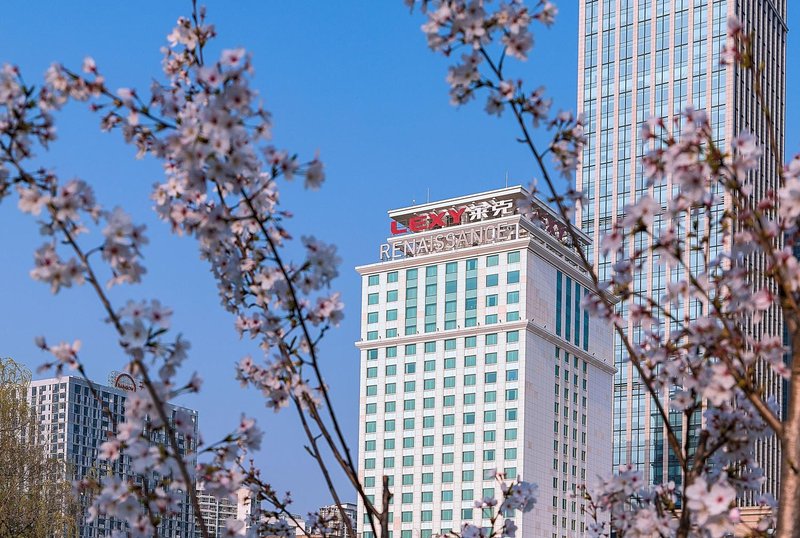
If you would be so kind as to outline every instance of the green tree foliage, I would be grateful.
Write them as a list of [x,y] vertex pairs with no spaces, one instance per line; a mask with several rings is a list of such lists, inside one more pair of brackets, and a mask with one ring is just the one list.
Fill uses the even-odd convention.
[[50,457],[43,444],[35,414],[27,401],[27,391],[31,376],[29,371],[9,358],[0,358],[0,537],[39,538],[54,536],[77,536],[77,519],[79,508],[69,482],[66,478],[66,462]]

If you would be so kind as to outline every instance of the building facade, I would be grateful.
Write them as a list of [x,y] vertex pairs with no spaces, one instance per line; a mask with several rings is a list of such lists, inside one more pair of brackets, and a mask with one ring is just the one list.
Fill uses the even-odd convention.
[[[69,479],[76,480],[90,476],[102,481],[103,476],[137,477],[132,471],[130,457],[124,454],[115,461],[109,462],[98,459],[99,446],[113,433],[113,423],[125,422],[124,412],[126,401],[132,391],[138,388],[135,382],[124,382],[125,373],[119,380],[118,387],[93,384],[102,401],[93,396],[89,383],[82,378],[70,376],[32,381],[28,389],[28,402],[38,418],[40,440],[50,456],[63,461]],[[180,513],[165,516],[158,530],[160,537],[173,538],[193,538],[195,531],[194,514],[187,494],[180,504]],[[100,516],[93,521],[87,521],[88,499],[81,499],[84,509],[79,522],[80,538],[93,538],[111,535],[113,529],[124,529],[124,523],[117,519]],[[194,426],[194,434],[190,440],[180,433],[178,439],[179,448],[187,454],[190,465],[194,468],[197,436],[197,412],[192,410],[169,404],[172,417],[179,410],[190,416]],[[149,432],[152,444],[165,444],[163,433]],[[153,477],[138,477],[137,480],[149,479]]]
[[[369,498],[380,508],[382,477],[387,475],[392,495],[390,529],[395,538],[426,538],[460,528],[463,521],[486,527],[490,521],[473,503],[486,497],[500,498],[498,472],[507,480],[521,478],[539,485],[539,501],[532,513],[513,515],[520,530],[516,536],[583,536],[585,525],[582,502],[571,497],[577,486],[607,472],[611,465],[611,405],[613,362],[610,327],[601,320],[588,317],[580,302],[590,284],[560,221],[546,205],[534,199],[521,186],[504,189],[389,211],[391,237],[379,249],[379,262],[356,268],[362,278],[362,295],[360,392],[359,477]],[[359,498],[358,525],[362,538],[375,538]]]
[[[339,505],[334,504],[322,507],[317,511],[321,520],[329,521],[328,528],[332,531],[329,535],[330,538],[350,538],[356,536],[349,533],[346,525],[342,520]],[[356,533],[358,532],[357,505],[354,503],[342,503],[341,507],[353,526]]]
[[[236,493],[236,501],[227,498],[219,499],[206,492],[203,482],[198,482],[196,489],[201,514],[210,538],[221,538],[226,536],[226,521],[230,519],[242,521],[244,525],[237,534],[244,536],[259,520],[261,511],[249,488],[240,488]],[[198,524],[196,530],[196,537],[201,538],[202,534]]]
[[[687,104],[708,113],[716,142],[727,151],[734,136],[745,130],[753,133],[764,149],[760,171],[752,177],[756,199],[777,184],[776,162],[782,162],[784,142],[786,0],[581,0],[579,17],[578,108],[585,114],[587,140],[577,175],[577,187],[589,200],[576,214],[576,223],[597,243],[627,206],[647,193],[665,206],[674,189],[669,178],[650,186],[646,181],[640,161],[645,151],[639,134],[641,125],[650,117],[662,117],[669,126]],[[682,482],[678,461],[667,448],[665,426],[633,368],[629,368],[622,342],[617,337],[614,348],[616,372],[614,383],[614,466],[630,463],[642,470],[648,483]],[[720,53],[727,40],[727,20],[736,15],[742,22],[746,33],[753,32],[756,63],[763,62],[764,73],[758,78],[740,67],[720,64]],[[651,257],[633,281],[637,290],[659,298],[668,283],[684,277],[677,271],[673,274]],[[774,438],[759,443],[756,456],[765,471],[764,491],[778,493],[779,446]],[[757,334],[780,335],[783,329],[777,308],[760,323],[749,328]],[[602,281],[609,276],[614,256],[602,257],[590,244],[586,249]],[[675,412],[669,420],[681,435],[692,435],[701,424],[701,413],[688,421]],[[783,399],[783,387],[778,379],[763,368],[761,383],[767,393]],[[696,315],[703,306],[696,302],[669,306],[679,317]],[[711,238],[712,255],[724,248],[717,230],[706,230]],[[758,268],[764,263],[751,259],[751,275],[757,285],[764,283]],[[648,246],[647,237],[625,247],[627,251]],[[635,342],[639,336],[639,328],[630,323],[626,330]],[[761,111],[762,104],[770,112],[772,125]],[[730,201],[722,199],[719,209],[727,208]],[[770,129],[774,134],[774,146],[770,140]],[[618,305],[624,316],[625,304]]]

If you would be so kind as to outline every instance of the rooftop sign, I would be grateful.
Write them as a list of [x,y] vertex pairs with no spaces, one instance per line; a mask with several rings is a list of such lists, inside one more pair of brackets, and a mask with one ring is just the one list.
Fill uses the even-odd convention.
[[[389,211],[391,234],[386,243],[380,245],[379,256],[380,262],[457,250],[470,247],[507,241],[526,237],[531,226],[541,229],[565,246],[572,248],[573,236],[557,213],[544,202],[519,185],[435,202],[418,204]],[[575,235],[581,244],[588,244],[590,239],[577,229]]]
[[409,217],[406,224],[393,220],[391,224],[391,235],[398,235],[408,233],[414,233],[481,221],[510,215],[514,214],[515,205],[512,199],[493,199],[461,205],[456,207],[426,212],[422,212]]

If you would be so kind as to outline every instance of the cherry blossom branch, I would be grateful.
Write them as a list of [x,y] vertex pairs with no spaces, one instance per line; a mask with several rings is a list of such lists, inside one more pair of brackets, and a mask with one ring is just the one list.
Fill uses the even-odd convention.
[[[570,213],[563,202],[562,197],[558,194],[547,167],[530,134],[521,110],[515,102],[510,102],[512,111],[522,134],[522,142],[528,147],[535,159],[551,194],[551,199],[556,205],[557,209],[576,248],[574,250],[579,256],[584,269],[592,280],[592,291],[602,296],[603,292],[599,279],[581,246],[582,242],[572,223]],[[682,468],[686,471],[687,467],[686,459],[681,451],[680,444],[670,425],[669,418],[661,402],[657,392],[650,384],[645,384],[658,411],[666,425],[668,441]],[[633,364],[640,376],[644,379],[646,376],[638,357],[622,328],[614,323],[615,331],[619,336],[627,350]],[[485,59],[500,83],[506,82],[501,71],[495,66],[486,50],[482,47],[478,50]]]

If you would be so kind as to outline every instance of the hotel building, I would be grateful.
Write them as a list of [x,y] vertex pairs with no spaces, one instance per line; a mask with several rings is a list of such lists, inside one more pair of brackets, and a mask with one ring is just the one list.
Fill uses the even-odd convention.
[[[577,187],[589,200],[576,214],[576,224],[596,243],[628,206],[647,193],[665,206],[674,189],[669,177],[649,187],[640,162],[645,150],[638,132],[648,117],[662,117],[668,126],[688,104],[707,112],[716,143],[727,151],[734,136],[745,130],[753,133],[764,150],[760,170],[752,176],[755,199],[777,186],[776,162],[783,161],[785,105],[786,0],[580,0],[577,108],[585,114],[587,140],[577,175]],[[642,470],[648,483],[682,482],[678,461],[667,446],[665,425],[635,371],[630,367],[621,341],[616,337],[614,345],[614,466],[630,463]],[[727,20],[734,15],[741,20],[746,34],[753,33],[755,62],[764,64],[760,78],[738,66],[720,65],[720,53],[727,40]],[[672,272],[650,257],[633,280],[636,290],[652,297],[659,298],[669,282],[684,278],[679,270]],[[773,438],[759,442],[755,456],[765,471],[763,490],[777,495],[780,457],[778,441]],[[679,413],[671,413],[670,421],[680,436],[693,436],[703,421],[699,412],[688,421]],[[782,335],[782,322],[777,307],[760,323],[749,326],[755,334]],[[757,375],[764,391],[782,401],[784,389],[779,379],[764,367]],[[608,277],[615,257],[602,257],[590,244],[585,248],[602,281]],[[703,308],[697,300],[669,306],[676,317],[693,316]],[[752,259],[747,262],[755,284],[763,286],[763,260]],[[709,230],[712,256],[725,248],[716,229]],[[626,252],[648,246],[648,238],[640,237],[626,247]],[[640,329],[629,322],[627,332],[636,342]],[[700,262],[688,250],[694,246],[687,240],[687,259],[694,266]],[[770,112],[772,126],[761,110],[762,105]],[[718,209],[728,208],[731,201],[723,199]],[[775,148],[770,145],[770,129],[774,135]],[[626,304],[619,304],[620,311],[625,316]],[[665,322],[664,331],[669,334],[670,324]]]
[[[76,480],[90,476],[102,481],[103,476],[114,475],[133,478],[130,457],[124,454],[113,463],[98,459],[99,447],[113,431],[113,423],[123,423],[125,403],[130,394],[138,388],[136,382],[126,374],[117,374],[109,381],[117,386],[106,386],[95,383],[94,387],[100,397],[100,402],[93,395],[89,384],[84,378],[69,376],[32,381],[28,389],[28,400],[31,408],[38,418],[40,444],[48,451],[49,455],[64,462],[69,480]],[[193,511],[187,494],[180,504],[181,513],[164,516],[158,530],[159,537],[178,538],[194,538],[195,526]],[[93,521],[88,521],[87,505],[82,498],[83,512],[79,521],[79,538],[93,538],[111,535],[113,530],[124,529],[124,521],[100,516]],[[197,412],[174,405],[168,404],[172,417],[180,410],[190,416],[195,426],[195,433],[191,440],[185,438],[182,434],[178,434],[179,449],[188,455],[189,465],[194,468],[197,433]],[[152,444],[166,445],[166,439],[162,431],[149,431]],[[102,410],[108,408],[112,417]]]
[[[392,495],[389,527],[394,538],[426,538],[461,527],[463,521],[487,527],[487,515],[473,505],[485,497],[502,498],[496,475],[501,472],[508,481],[521,478],[539,485],[539,501],[532,512],[511,514],[519,528],[517,536],[582,537],[586,521],[581,500],[570,497],[578,485],[608,473],[611,467],[611,405],[613,365],[611,330],[605,322],[588,316],[580,304],[590,285],[561,222],[552,210],[518,186],[389,211],[391,237],[378,249],[379,262],[356,268],[362,279],[361,339],[356,344],[361,357],[360,390],[359,477],[369,498],[380,510],[382,477],[387,475]],[[362,502],[358,504],[358,527],[361,538],[375,538]]]

